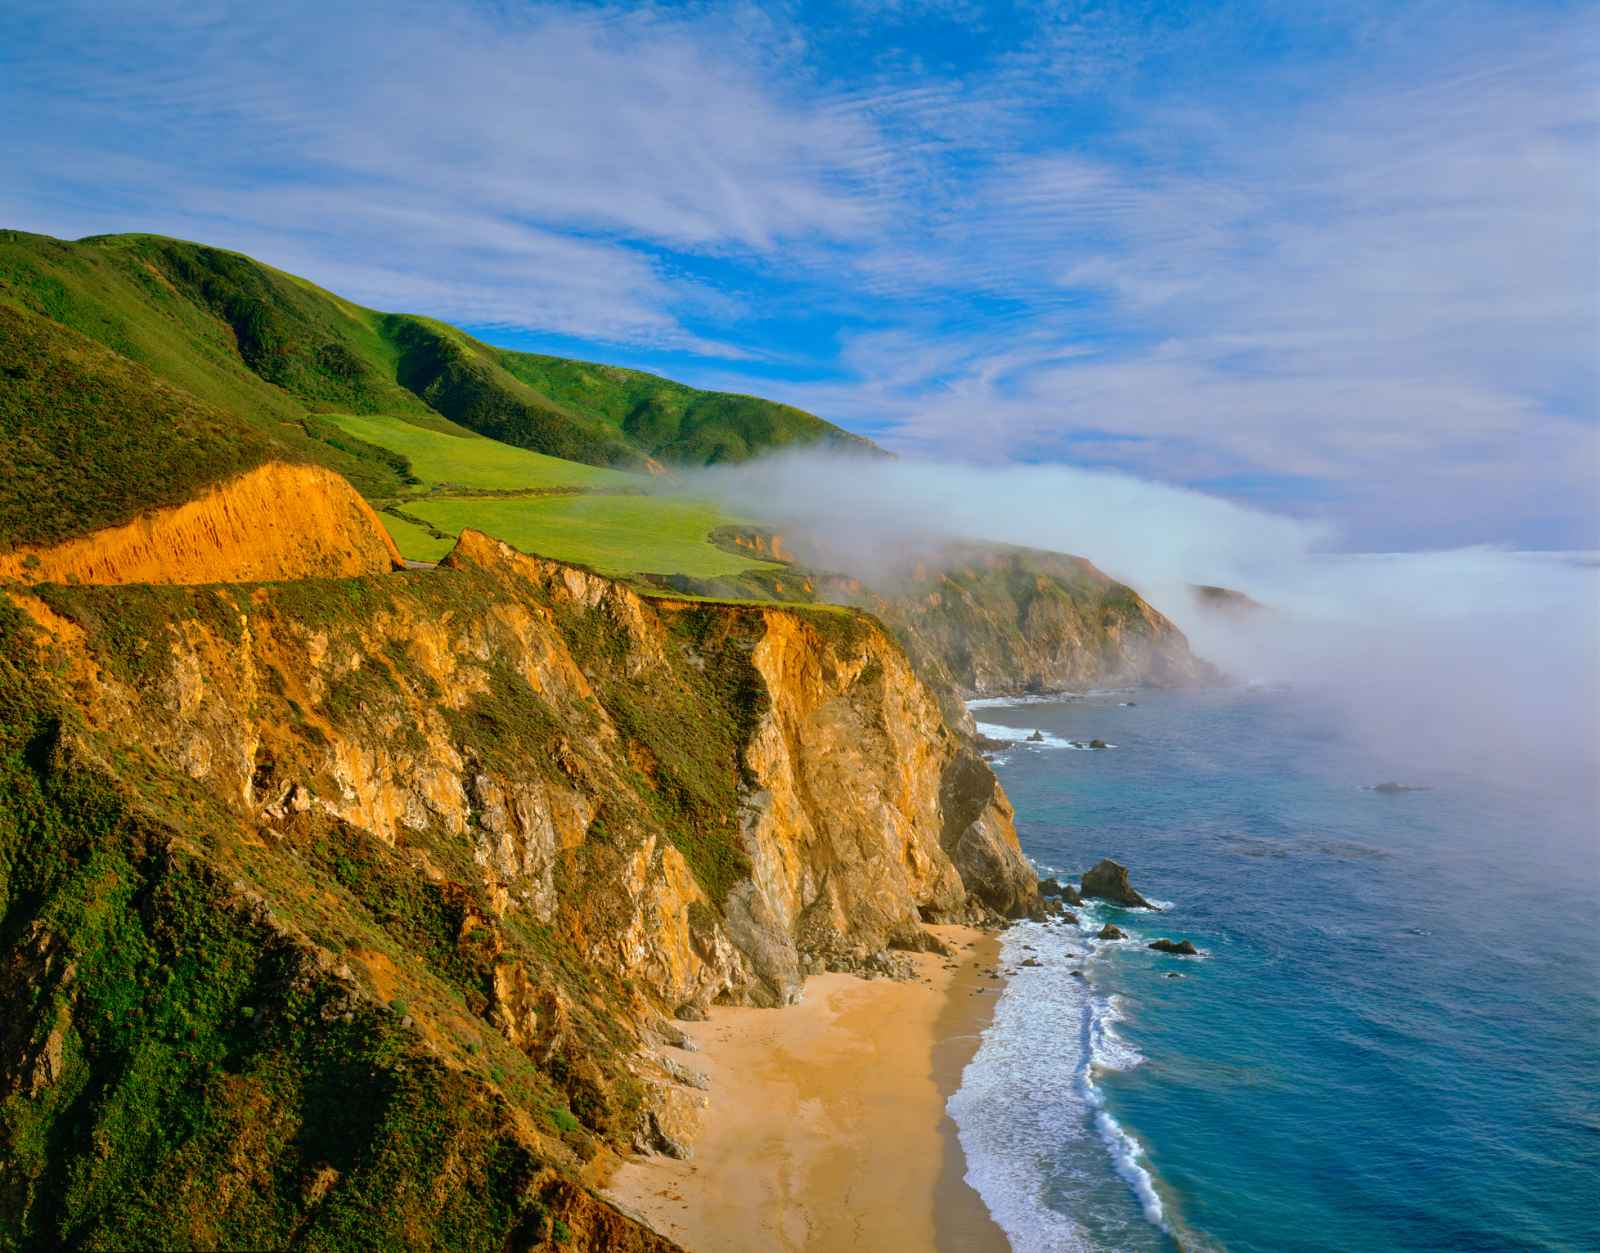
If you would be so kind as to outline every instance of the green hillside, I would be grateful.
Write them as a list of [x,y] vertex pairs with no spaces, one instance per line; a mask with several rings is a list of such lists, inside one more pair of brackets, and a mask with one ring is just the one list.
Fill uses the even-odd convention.
[[269,434],[156,378],[150,371],[49,320],[0,303],[0,551],[17,545],[51,543],[83,532],[128,521],[141,510],[182,503],[213,482],[293,451]]
[[14,231],[0,231],[0,302],[51,318],[122,354],[202,400],[268,426],[313,413],[391,414],[426,424],[454,424],[519,447],[596,466],[641,469],[647,458],[684,465],[739,461],[771,448],[816,444],[869,452],[876,447],[804,411],[752,397],[702,392],[648,374],[497,349],[433,319],[372,311],[237,253],[151,235],[102,236],[71,242]]
[[[715,579],[778,567],[730,552],[711,543],[708,535],[729,520],[708,502],[674,496],[595,494],[523,497],[439,498],[405,504],[405,513],[452,537],[468,527],[489,533],[526,552],[578,563],[617,577],[646,573],[675,573],[698,579]],[[404,555],[418,558],[417,537],[390,530]]]
[[513,446],[462,430],[458,434],[385,415],[319,415],[320,421],[333,426],[364,446],[388,449],[406,461],[410,474],[423,484],[482,490],[581,489],[637,487],[640,476],[552,457]]

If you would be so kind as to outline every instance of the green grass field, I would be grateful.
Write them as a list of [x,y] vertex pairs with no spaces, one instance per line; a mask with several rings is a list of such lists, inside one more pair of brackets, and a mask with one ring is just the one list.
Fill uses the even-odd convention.
[[362,441],[387,448],[408,458],[415,476],[428,484],[490,490],[509,490],[566,487],[588,489],[604,487],[638,487],[649,481],[641,476],[544,455],[467,432],[458,435],[424,427],[402,418],[378,415],[321,415],[317,416]]
[[454,545],[454,538],[436,538],[427,529],[387,512],[379,513],[380,519],[404,557],[416,561],[438,562]]
[[[467,527],[481,530],[529,553],[583,564],[608,575],[621,576],[643,573],[680,573],[699,578],[724,577],[769,564],[728,553],[708,542],[709,531],[730,521],[713,504],[672,496],[574,495],[570,496],[445,498],[406,502],[405,511],[452,535]],[[385,513],[382,517],[404,555],[421,560],[436,560],[439,541]],[[396,530],[396,522],[410,534]]]

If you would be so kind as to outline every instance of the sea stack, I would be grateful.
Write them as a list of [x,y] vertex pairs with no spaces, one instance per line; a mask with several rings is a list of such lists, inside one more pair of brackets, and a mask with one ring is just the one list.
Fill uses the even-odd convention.
[[1095,897],[1128,907],[1157,908],[1132,887],[1127,868],[1109,859],[1102,859],[1096,866],[1083,874],[1081,892],[1084,897]]

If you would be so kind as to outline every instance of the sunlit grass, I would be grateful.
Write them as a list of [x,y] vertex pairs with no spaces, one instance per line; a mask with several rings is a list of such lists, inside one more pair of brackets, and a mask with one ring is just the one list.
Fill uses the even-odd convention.
[[712,545],[707,538],[711,530],[731,520],[708,502],[673,496],[629,495],[575,495],[519,498],[442,498],[408,503],[405,511],[452,535],[467,527],[484,531],[525,552],[583,564],[616,577],[640,573],[678,573],[701,578],[727,576],[771,564],[739,556]]
[[401,418],[381,415],[326,415],[317,415],[360,440],[400,453],[410,461],[413,473],[426,483],[489,490],[506,490],[563,487],[587,488],[637,486],[647,481],[641,476],[556,458],[472,434],[453,434],[426,428]]

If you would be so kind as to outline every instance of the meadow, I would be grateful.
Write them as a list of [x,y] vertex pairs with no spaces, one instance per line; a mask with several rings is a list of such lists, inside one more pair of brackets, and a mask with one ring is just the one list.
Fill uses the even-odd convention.
[[[732,520],[708,502],[670,495],[573,494],[513,497],[442,497],[406,502],[403,511],[452,536],[467,527],[484,531],[525,552],[582,564],[612,576],[679,573],[698,578],[724,577],[771,566],[721,549],[709,542],[709,531]],[[419,546],[415,536],[405,536],[391,528],[398,546],[408,558],[434,560],[407,549]],[[435,553],[442,542],[429,537],[427,546]],[[399,520],[382,514],[386,524]]]
[[643,476],[562,459],[496,441],[464,430],[456,433],[425,427],[403,418],[378,415],[344,415],[322,414],[316,416],[361,441],[387,449],[406,458],[414,476],[429,485],[485,490],[576,489],[639,487],[649,481]]

